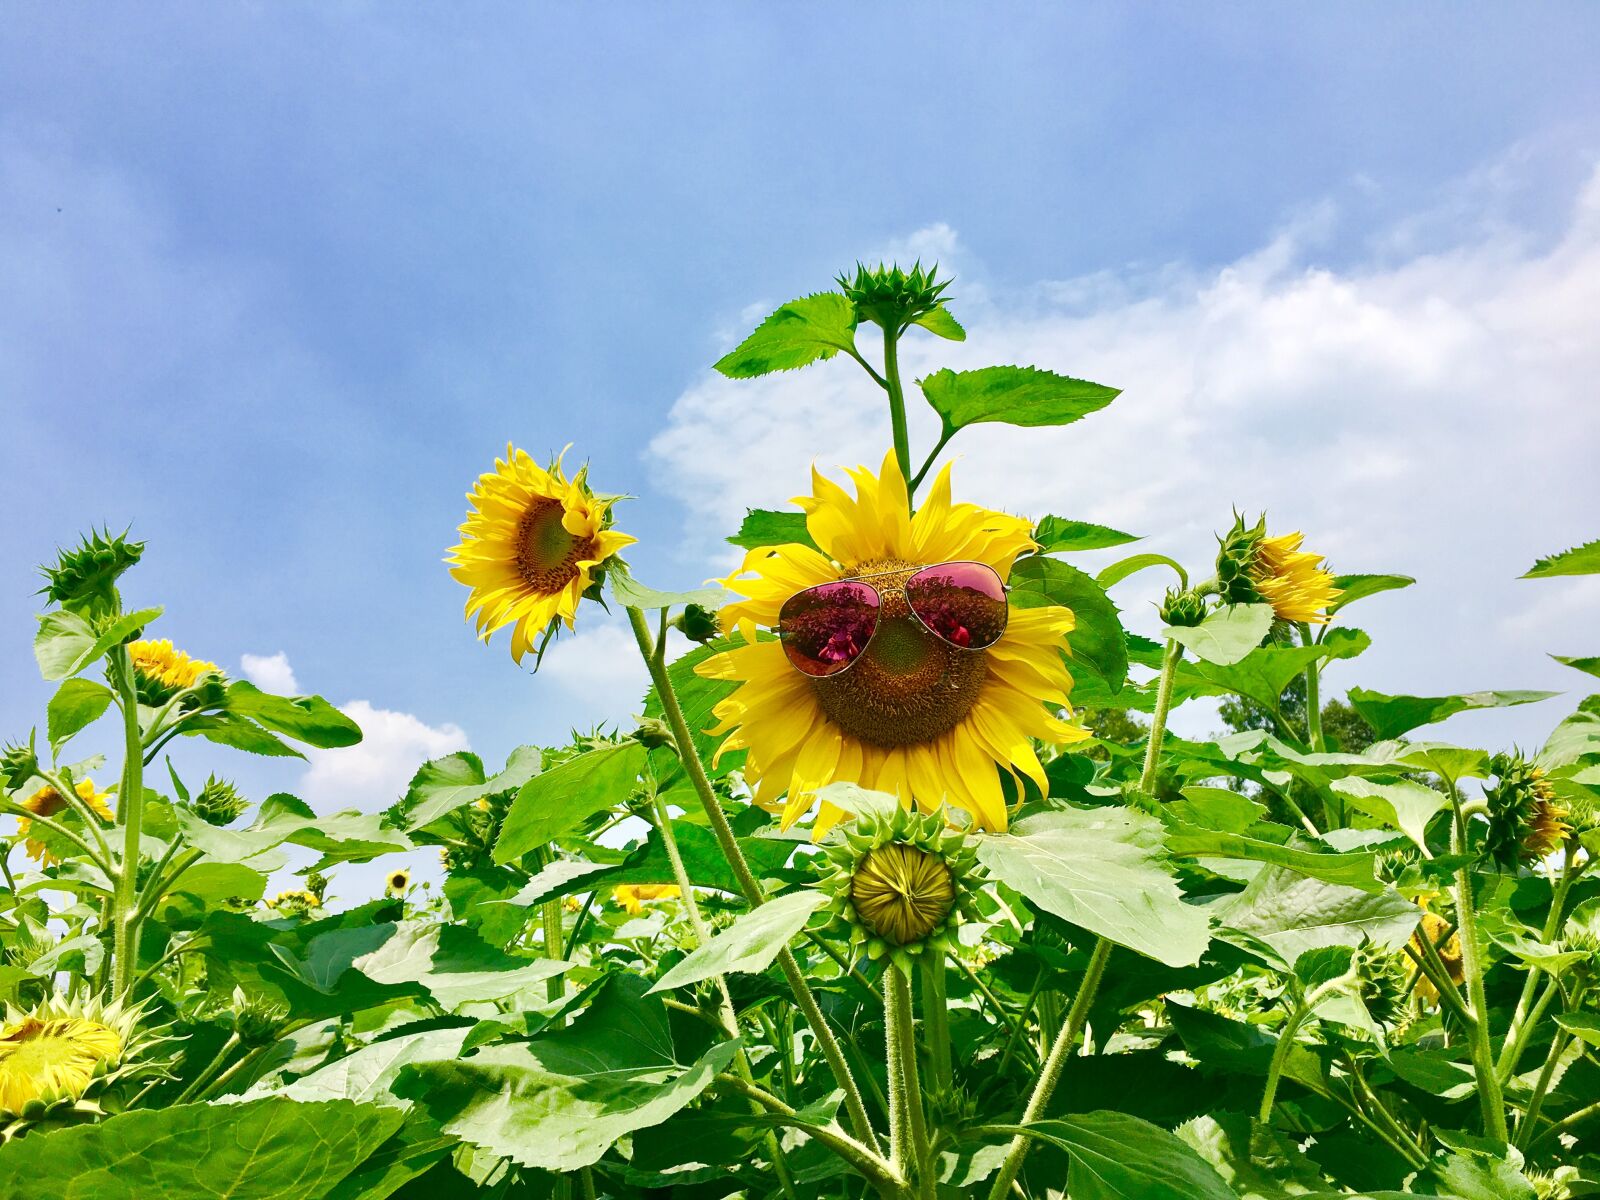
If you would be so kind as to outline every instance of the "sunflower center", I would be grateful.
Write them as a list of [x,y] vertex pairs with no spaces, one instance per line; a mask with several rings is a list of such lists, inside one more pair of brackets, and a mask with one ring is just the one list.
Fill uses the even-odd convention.
[[896,843],[879,847],[865,854],[851,879],[851,898],[861,921],[874,933],[895,945],[905,945],[925,939],[949,915],[954,902],[954,881],[950,869],[942,859],[915,846]]
[[869,576],[883,599],[876,631],[864,654],[847,670],[833,677],[809,680],[824,713],[846,733],[876,746],[889,747],[928,743],[957,726],[976,702],[987,671],[986,652],[955,647],[934,636],[913,616],[904,595],[904,583],[919,567],[896,560],[861,563],[848,574]]
[[517,540],[519,573],[532,590],[546,594],[558,592],[578,575],[578,562],[594,556],[594,540],[572,535],[563,525],[564,507],[558,500],[542,499],[534,502],[521,519]]

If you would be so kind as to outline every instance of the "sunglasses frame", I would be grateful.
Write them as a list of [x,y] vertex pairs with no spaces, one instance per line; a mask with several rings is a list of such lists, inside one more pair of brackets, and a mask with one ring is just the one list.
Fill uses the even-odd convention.
[[[922,573],[936,568],[962,565],[980,567],[990,572],[999,583],[1003,601],[1009,594],[1012,588],[991,565],[973,560],[951,560],[920,567],[906,576],[906,583]],[[911,615],[928,634],[952,649],[977,653],[990,648],[1004,636],[1005,625],[995,640],[983,646],[961,646],[932,629],[907,599],[906,606]],[[862,646],[861,651],[838,670],[822,676],[814,676],[804,671],[790,659],[790,665],[796,672],[813,679],[834,679],[853,668],[864,654],[878,632],[879,624],[875,615],[872,634]],[[784,604],[807,591],[840,583],[866,582],[872,579],[904,574],[903,569],[883,571],[831,580],[802,589],[791,596]],[[869,583],[869,588],[878,596],[880,613],[885,596],[883,591]],[[781,643],[784,639],[781,621],[771,628]],[[905,588],[902,584],[898,591],[904,599]],[[1009,625],[1009,602],[1006,602],[1007,621]]]

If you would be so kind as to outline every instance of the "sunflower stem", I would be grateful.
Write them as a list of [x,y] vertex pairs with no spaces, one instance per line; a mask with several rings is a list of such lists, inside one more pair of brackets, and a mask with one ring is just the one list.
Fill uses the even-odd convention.
[[[1314,659],[1307,666],[1305,672],[1308,741],[1311,750],[1317,754],[1327,751],[1322,726],[1319,692],[1320,671],[1321,659]],[[1303,647],[1315,644],[1309,622],[1299,622],[1298,627]]]
[[[686,773],[703,808],[721,850],[747,902],[754,908],[765,902],[762,890],[747,862],[701,762],[662,654],[657,654],[642,610],[629,606],[626,612],[654,685]],[[877,1141],[857,1083],[840,1046],[791,951],[786,947],[779,953],[779,965],[839,1087],[845,1092],[845,1106],[858,1139],[873,1146]]]
[[913,477],[904,396],[898,360],[898,343],[900,329],[890,326],[884,326],[884,385],[889,401],[895,452],[899,468],[906,483],[909,497]]
[[118,869],[112,915],[114,948],[114,996],[125,996],[132,983],[137,954],[137,877],[140,858],[143,809],[143,741],[139,723],[138,704],[131,662],[125,646],[116,646],[111,653],[111,673],[124,718],[125,754],[116,817],[124,832],[123,852]]
[[1176,669],[1184,653],[1183,644],[1170,639],[1166,645],[1156,699],[1139,786],[1141,792],[1152,795],[1170,707]]
[[[1113,947],[1110,941],[1101,937],[1096,943],[1082,981],[1067,1018],[1045,1062],[1019,1123],[1025,1126],[1039,1119],[1047,1107],[1068,1058],[1074,1050],[1087,1022],[1087,1018]],[[1030,1146],[1027,1135],[1015,1135],[989,1195],[989,1200],[1002,1200],[1009,1192]]]
[[917,1181],[920,1196],[933,1200],[935,1186],[918,1070],[911,985],[908,975],[892,963],[886,972],[885,1006],[891,1090],[891,1139],[893,1160],[902,1173]]
[[[1455,898],[1462,955],[1462,967],[1474,1023],[1469,1029],[1470,1046],[1485,1134],[1501,1142],[1508,1141],[1504,1102],[1494,1054],[1491,1047],[1483,968],[1477,936],[1470,863],[1465,863],[1456,870]],[[1447,776],[1443,779],[1453,810],[1452,853],[1465,856],[1469,844],[1465,819],[1454,779]]]
[[926,951],[921,959],[922,983],[922,1011],[925,1041],[929,1058],[929,1070],[932,1086],[948,1093],[954,1084],[946,989],[946,956],[943,949]]
[[1258,1114],[1258,1122],[1264,1126],[1270,1123],[1280,1079],[1299,1030],[1310,1014],[1311,1009],[1309,1003],[1301,1002],[1290,1014],[1280,1032],[1271,1058]]
[[[1508,1029],[1497,1064],[1497,1070],[1502,1082],[1508,1080],[1526,1047],[1526,1039],[1539,1017],[1529,1018],[1539,976],[1537,971],[1529,970],[1515,1013]],[[1561,872],[1553,890],[1551,904],[1540,940],[1548,945],[1561,930],[1567,895],[1578,874],[1574,870],[1576,839],[1569,839],[1565,844]]]
[[187,1086],[171,1104],[180,1105],[189,1102],[216,1077],[240,1042],[239,1033],[233,1032],[226,1040],[211,1060]]

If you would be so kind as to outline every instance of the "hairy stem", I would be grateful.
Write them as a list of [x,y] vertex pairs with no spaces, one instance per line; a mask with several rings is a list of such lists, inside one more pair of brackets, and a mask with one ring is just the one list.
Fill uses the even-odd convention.
[[1155,782],[1161,749],[1170,708],[1176,668],[1184,653],[1184,647],[1177,641],[1169,640],[1165,649],[1155,708],[1153,714],[1139,786],[1141,792],[1150,795]]
[[[1326,750],[1321,718],[1319,688],[1321,659],[1313,659],[1307,666],[1305,672],[1308,744],[1313,752],[1322,753]],[[1314,645],[1309,623],[1302,622],[1298,626],[1303,647]]]
[[[1027,1126],[1042,1117],[1068,1059],[1076,1048],[1113,947],[1110,941],[1100,937],[1094,947],[1082,982],[1063,1026],[1042,1068],[1019,1124]],[[1002,1200],[1008,1194],[1031,1144],[1026,1136],[1018,1133],[1013,1139],[1001,1168],[989,1193],[990,1200]]]
[[132,983],[137,955],[137,877],[140,858],[143,809],[143,742],[139,724],[138,705],[130,658],[125,647],[117,646],[111,653],[111,672],[124,717],[125,754],[116,817],[124,832],[122,857],[118,869],[112,914],[114,945],[114,995],[125,996]]
[[[1455,899],[1462,954],[1463,972],[1474,1022],[1468,1031],[1485,1134],[1501,1142],[1508,1141],[1505,1109],[1498,1072],[1490,1041],[1484,971],[1476,930],[1475,902],[1469,863],[1456,870]],[[1466,824],[1454,780],[1446,777],[1444,781],[1455,813],[1452,831],[1453,852],[1463,856],[1468,843]]]
[[[677,746],[682,763],[725,858],[747,902],[754,908],[765,902],[762,890],[747,862],[701,762],[664,661],[664,645],[655,647],[642,610],[628,607],[629,620]],[[786,948],[779,953],[779,965],[839,1087],[844,1091],[846,1109],[857,1137],[868,1144],[877,1141],[858,1086],[841,1049],[792,952]]]
[[913,476],[903,389],[898,360],[898,341],[901,330],[885,326],[884,334],[885,389],[889,397],[894,447],[899,468],[906,483],[909,495]]
[[1309,1006],[1301,1003],[1290,1015],[1281,1031],[1270,1062],[1262,1099],[1258,1112],[1258,1120],[1264,1125],[1270,1122],[1275,1102],[1277,1089],[1290,1052],[1295,1044],[1295,1037],[1309,1014]]
[[922,1012],[924,1039],[929,1061],[929,1072],[932,1086],[948,1093],[953,1084],[953,1071],[946,989],[946,956],[943,950],[925,952],[920,963],[922,983]]

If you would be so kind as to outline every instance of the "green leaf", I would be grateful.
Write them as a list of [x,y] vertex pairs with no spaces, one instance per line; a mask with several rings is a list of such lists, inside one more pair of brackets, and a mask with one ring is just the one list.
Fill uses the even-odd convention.
[[621,606],[649,610],[667,609],[694,604],[714,610],[729,602],[733,597],[722,587],[713,587],[684,592],[662,592],[642,585],[623,569],[617,568],[608,572],[607,577],[613,597]]
[[1333,630],[1321,643],[1308,646],[1288,646],[1270,645],[1257,648],[1235,663],[1224,665],[1214,663],[1182,661],[1177,669],[1178,697],[1214,694],[1219,690],[1236,693],[1257,701],[1272,711],[1276,712],[1283,690],[1312,663],[1320,659],[1355,657],[1371,643],[1369,637],[1360,630],[1342,628]]
[[487,1047],[464,1059],[405,1066],[393,1087],[397,1094],[412,1101],[446,1132],[526,1166],[555,1171],[573,1171],[597,1162],[619,1138],[664,1121],[694,1100],[733,1059],[739,1044],[733,1040],[714,1045],[689,1067],[676,1060],[665,1008],[656,999],[642,996],[644,980],[613,974],[602,985],[596,1000],[567,1027],[550,1030],[530,1041]]
[[746,549],[785,544],[801,544],[816,549],[816,545],[808,530],[804,513],[751,509],[746,512],[737,534],[726,539],[729,543]]
[[278,1097],[247,1104],[193,1104],[123,1113],[105,1121],[13,1141],[0,1150],[0,1198],[18,1200],[147,1200],[158,1195],[165,1200],[319,1200],[374,1152],[399,1128],[404,1116],[394,1109],[343,1102],[304,1104]]
[[1253,949],[1252,943],[1265,944],[1288,965],[1305,952],[1327,946],[1359,946],[1368,940],[1382,950],[1397,951],[1409,938],[1420,919],[1421,910],[1388,886],[1380,894],[1332,884],[1279,867],[1269,867],[1248,884],[1245,890],[1213,904],[1209,909],[1219,926],[1218,937],[1228,940],[1230,932],[1245,935],[1244,948]]
[[1024,427],[1057,426],[1072,423],[1108,405],[1121,392],[1116,389],[1032,367],[996,366],[961,372],[943,369],[917,381],[931,406],[940,414],[947,431],[953,431],[978,422],[1002,422]]
[[815,361],[831,358],[841,350],[853,351],[856,314],[850,301],[838,293],[826,292],[791,301],[781,306],[733,350],[713,364],[716,370],[729,378],[751,378],[775,371],[801,368]]
[[1326,1193],[1322,1173],[1297,1145],[1271,1127],[1240,1113],[1223,1112],[1199,1117],[1174,1130],[1175,1134],[1214,1167],[1240,1200],[1289,1200],[1313,1193]]
[[1306,850],[1238,833],[1204,828],[1180,822],[1170,827],[1166,840],[1170,854],[1201,858],[1234,859],[1275,865],[1323,881],[1368,892],[1380,892],[1383,885],[1376,880],[1374,871],[1375,857],[1369,853],[1334,853]]
[[182,727],[185,736],[198,736],[215,743],[263,756],[304,758],[301,753],[261,726],[240,715],[225,712],[212,715],[188,718]]
[[1355,601],[1390,590],[1402,589],[1413,585],[1416,581],[1413,577],[1395,574],[1351,574],[1336,576],[1334,582],[1341,592],[1326,609],[1329,616]]
[[[513,956],[489,945],[467,926],[413,920],[374,928],[386,933],[380,945],[349,958],[349,966],[378,984],[420,983],[446,1011],[471,1003],[489,1003],[507,999],[568,970],[570,964],[559,960]],[[314,938],[307,948],[307,961],[342,963],[349,947],[361,948],[374,936],[363,931],[339,930]]]
[[64,743],[101,716],[112,702],[113,693],[104,686],[89,680],[73,678],[63,682],[49,702],[47,710],[48,737],[53,755],[57,754]]
[[1230,665],[1239,661],[1259,646],[1270,630],[1275,615],[1271,605],[1262,603],[1227,605],[1212,609],[1197,627],[1165,627],[1162,635],[1183,645],[1201,660],[1220,665]]
[[269,1094],[305,1102],[344,1100],[409,1108],[409,1102],[393,1095],[389,1088],[404,1066],[413,1062],[457,1058],[472,1027],[469,1023],[446,1028],[431,1028],[412,1034],[397,1034],[359,1048],[284,1085],[276,1080],[259,1082],[242,1097],[246,1102]]
[[1582,657],[1573,657],[1553,655],[1549,655],[1557,662],[1596,677],[1600,677],[1600,656]]
[[483,798],[519,789],[539,772],[543,758],[538,747],[522,746],[512,751],[504,770],[491,778],[486,777],[481,759],[469,752],[459,752],[425,763],[412,778],[405,797],[399,806],[399,819],[407,830],[416,830]]
[[339,748],[358,744],[362,738],[360,727],[351,719],[320,696],[282,697],[263,692],[247,681],[239,680],[230,684],[227,690],[227,707],[230,712],[244,716],[266,728],[317,748]]
[[1555,1015],[1555,1022],[1568,1032],[1591,1047],[1600,1048],[1600,1015],[1593,1013],[1565,1013]]
[[1071,1161],[1066,1187],[1074,1200],[1237,1200],[1236,1194],[1195,1150],[1165,1129],[1124,1113],[1100,1111],[1018,1126],[997,1127],[996,1132],[1019,1134],[1047,1142],[1067,1152]]
[[720,975],[762,972],[773,962],[784,947],[804,928],[807,921],[829,898],[820,889],[809,889],[780,896],[743,915],[671,968],[650,990],[657,992],[683,987]]
[[[1279,1040],[1258,1026],[1234,1020],[1213,1012],[1170,1001],[1166,1008],[1167,1015],[1187,1051],[1207,1070],[1226,1076],[1243,1075],[1261,1077],[1266,1076]],[[1282,1076],[1322,1095],[1330,1094],[1330,1083],[1321,1060],[1307,1046],[1296,1044],[1288,1050]]]
[[286,793],[275,793],[260,804],[252,824],[246,829],[215,828],[188,809],[177,808],[173,815],[187,843],[217,862],[244,863],[286,841],[320,851],[335,861],[361,861],[386,853],[412,849],[412,843],[402,831],[383,825],[383,815],[349,810],[321,817],[300,799]]
[[508,812],[494,848],[494,861],[501,864],[515,861],[529,851],[564,836],[579,828],[588,817],[621,804],[629,797],[646,762],[646,749],[635,741],[586,752],[542,774],[533,777],[521,787]]
[[1560,693],[1537,691],[1485,691],[1461,695],[1430,697],[1385,694],[1357,687],[1349,690],[1346,696],[1349,702],[1371,726],[1379,739],[1396,738],[1416,728],[1437,723],[1457,713],[1476,709],[1512,706],[1542,701]]
[[1188,587],[1187,574],[1182,565],[1166,555],[1155,553],[1141,553],[1121,560],[1103,569],[1095,578],[1101,589],[1108,589],[1136,573],[1154,566],[1166,566],[1177,574],[1181,586]]
[[1430,820],[1448,804],[1448,798],[1441,793],[1411,780],[1402,780],[1392,783],[1378,783],[1362,778],[1348,778],[1333,782],[1333,789],[1350,800],[1360,809],[1389,827],[1404,833],[1418,846],[1426,850],[1425,829]]
[[[743,640],[723,637],[676,658],[668,667],[669,680],[678,699],[695,748],[711,777],[718,778],[742,766],[745,756],[742,751],[715,757],[723,738],[711,736],[704,731],[717,724],[712,709],[738,686],[734,681],[705,678],[696,674],[696,667],[713,655],[743,644]],[[645,716],[659,718],[665,715],[653,687],[644,698]],[[683,775],[680,764],[665,771],[657,769],[658,779],[664,790]]]
[[1520,578],[1541,578],[1554,576],[1591,574],[1600,573],[1600,538],[1580,546],[1539,560]]
[[1120,808],[1065,809],[1023,818],[1009,833],[983,836],[977,843],[977,856],[995,878],[1018,891],[1036,906],[1074,924],[1170,966],[1187,966],[1198,962],[1209,941],[1208,920],[1203,909],[1185,904],[1165,859],[1163,832],[1160,822],[1142,813]]
[[153,607],[116,617],[98,636],[88,621],[74,613],[63,610],[41,615],[34,645],[34,652],[42,677],[49,682],[73,676],[102,657],[110,649],[125,642],[162,613],[162,608]]
[[1086,668],[1098,675],[1112,693],[1120,691],[1127,676],[1127,648],[1117,608],[1091,576],[1059,559],[1031,555],[1016,562],[1009,580],[1011,601],[1021,607],[1064,606],[1072,610],[1077,624],[1066,640],[1075,668]]
[[912,322],[945,339],[957,342],[966,341],[966,331],[949,312],[941,305],[915,318]]
[[1583,759],[1600,754],[1600,716],[1580,708],[1556,726],[1537,756],[1537,765],[1548,770],[1577,763]]
[[1040,554],[1102,549],[1138,541],[1138,537],[1101,525],[1047,515],[1038,521],[1034,530],[1034,540],[1040,544]]

